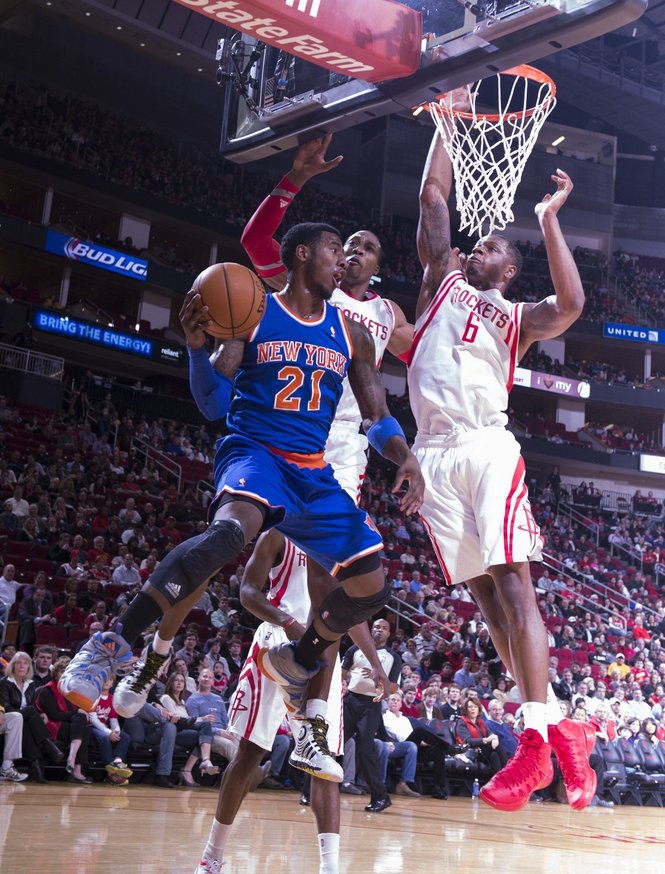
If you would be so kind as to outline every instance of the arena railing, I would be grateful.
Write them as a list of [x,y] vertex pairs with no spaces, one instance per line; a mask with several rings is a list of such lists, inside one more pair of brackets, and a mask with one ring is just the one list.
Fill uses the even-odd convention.
[[64,373],[65,362],[63,358],[44,354],[6,344],[0,344],[0,367],[58,381],[62,381]]
[[158,449],[148,441],[143,438],[133,437],[131,444],[145,460],[146,464],[148,459],[154,462],[156,466],[160,468],[170,475],[175,477],[177,481],[177,490],[181,493],[182,481],[182,466],[173,460],[170,456]]

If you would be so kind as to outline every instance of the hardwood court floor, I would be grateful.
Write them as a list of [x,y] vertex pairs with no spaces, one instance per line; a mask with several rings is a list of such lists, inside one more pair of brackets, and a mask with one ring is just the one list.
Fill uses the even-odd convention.
[[[533,874],[608,874],[611,870],[627,874],[658,874],[665,870],[665,809],[622,807],[612,810],[593,808],[577,814],[561,804],[532,804],[517,814],[502,814],[466,797],[446,801],[394,798],[392,807],[380,815],[369,815],[362,810],[367,799],[342,796],[342,874]],[[192,874],[208,834],[217,793],[209,790],[166,790],[153,787],[114,787],[103,784],[79,787],[54,782],[44,787],[29,784],[0,785],[0,872],[12,874]],[[223,874],[318,874],[318,855],[312,811],[299,805],[297,793],[260,791],[249,795],[236,823]]]

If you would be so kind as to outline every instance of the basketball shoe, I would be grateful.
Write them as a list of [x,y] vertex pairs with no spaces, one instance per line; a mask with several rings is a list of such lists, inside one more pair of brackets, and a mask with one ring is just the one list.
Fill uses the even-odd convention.
[[589,805],[595,795],[597,786],[597,777],[595,771],[590,767],[589,758],[594,749],[596,737],[591,726],[565,719],[556,725],[548,725],[548,740],[555,754],[563,776],[569,806],[575,810],[581,810]]
[[166,669],[172,657],[172,653],[161,655],[155,652],[150,644],[130,672],[121,681],[114,692],[113,705],[118,715],[127,718],[135,715],[147,702],[148,695],[162,671]]
[[203,857],[196,868],[195,874],[221,874],[224,863],[221,859],[218,859],[205,853]]
[[58,689],[65,698],[84,711],[92,711],[104,685],[111,675],[119,673],[126,669],[132,658],[132,648],[118,633],[99,631],[91,637],[68,664],[58,683]]
[[343,770],[331,754],[328,746],[327,739],[328,724],[324,718],[317,716],[313,718],[307,718],[299,721],[301,726],[295,741],[295,747],[289,758],[289,762],[293,767],[320,779],[338,783],[343,782]]
[[551,758],[551,746],[543,740],[539,732],[530,728],[522,733],[514,756],[501,771],[494,775],[480,791],[480,798],[494,808],[505,811],[518,811],[527,804],[532,793],[549,785],[553,777],[553,768]]
[[259,669],[264,676],[279,686],[286,708],[293,716],[302,712],[306,701],[306,695],[310,679],[318,672],[319,668],[318,664],[312,669],[305,668],[296,661],[294,653],[295,643],[290,642],[267,648],[261,649],[258,655],[257,662]]

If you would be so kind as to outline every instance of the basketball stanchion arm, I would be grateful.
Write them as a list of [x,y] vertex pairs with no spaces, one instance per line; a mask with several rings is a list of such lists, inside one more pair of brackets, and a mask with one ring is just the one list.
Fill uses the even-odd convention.
[[205,346],[195,349],[188,346],[189,360],[189,384],[192,395],[201,414],[210,421],[214,421],[225,418],[229,407],[232,391],[232,382],[225,376],[214,369],[208,356]]

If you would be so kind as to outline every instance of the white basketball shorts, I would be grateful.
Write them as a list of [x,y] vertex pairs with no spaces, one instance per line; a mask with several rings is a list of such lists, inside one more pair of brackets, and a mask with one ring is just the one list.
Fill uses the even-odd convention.
[[486,573],[490,566],[525,561],[540,560],[543,541],[531,510],[525,478],[525,467],[518,443],[512,434],[502,427],[490,427],[447,437],[417,437],[414,448],[426,482],[425,498],[420,512],[448,585],[454,585]]
[[[265,678],[259,670],[256,659],[261,648],[280,644],[289,641],[282,627],[263,622],[256,631],[246,660],[241,670],[237,686],[229,706],[229,730],[239,737],[247,740],[266,750],[271,750],[278,730],[287,712],[282,696],[277,685]],[[326,719],[328,723],[328,743],[332,756],[340,755],[343,747],[341,665],[338,657],[332,679]],[[297,736],[298,722],[289,715],[293,735]]]
[[366,436],[360,433],[355,423],[334,420],[329,434],[324,453],[325,461],[333,467],[336,479],[358,506],[367,463],[367,454],[368,442]]

